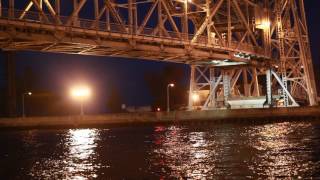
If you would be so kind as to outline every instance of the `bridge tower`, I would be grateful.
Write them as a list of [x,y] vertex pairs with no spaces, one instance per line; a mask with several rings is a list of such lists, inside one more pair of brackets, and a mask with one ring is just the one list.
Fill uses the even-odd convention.
[[[265,51],[265,55],[270,57],[269,64],[245,66],[237,65],[233,65],[229,59],[226,59],[222,62],[218,60],[213,60],[209,63],[204,65],[194,64],[190,65],[191,69],[189,99],[189,109],[210,109],[218,107],[229,108],[231,104],[229,102],[230,99],[239,99],[239,104],[245,106],[246,102],[250,106],[250,99],[259,99],[258,97],[266,98],[266,102],[262,106],[299,106],[298,101],[312,106],[317,104],[316,99],[317,95],[308,35],[308,31],[303,0],[292,0],[256,1],[251,10],[250,6],[251,2],[248,2],[243,5],[239,5],[237,0],[225,0],[221,5],[217,3],[214,7],[218,8],[216,13],[224,14],[225,18],[218,18],[211,19],[212,11],[206,11],[208,16],[212,22],[207,24],[205,28],[208,34],[213,34],[219,38],[222,38],[227,47],[241,34],[241,42],[252,41],[261,44]],[[245,32],[240,32],[244,29],[236,29],[235,26],[237,17],[247,28]],[[241,58],[255,58],[251,55],[240,52],[233,55]],[[224,24],[225,31],[223,33],[217,32],[217,23]],[[212,43],[211,35],[207,35],[208,43]],[[278,101],[272,98],[272,93],[276,97]],[[245,9],[244,13],[241,9]],[[251,35],[251,38],[246,36]]]

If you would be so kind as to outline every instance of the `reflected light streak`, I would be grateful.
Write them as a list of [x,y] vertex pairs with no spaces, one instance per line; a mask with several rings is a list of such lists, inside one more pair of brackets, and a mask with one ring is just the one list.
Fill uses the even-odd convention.
[[[295,176],[305,170],[304,166],[310,166],[305,164],[300,163],[296,153],[291,153],[291,151],[297,151],[297,149],[306,149],[300,145],[302,144],[298,142],[289,141],[291,136],[296,136],[295,133],[299,131],[300,126],[291,126],[291,124],[287,122],[283,123],[265,125],[257,129],[253,132],[250,132],[251,136],[257,141],[252,144],[252,146],[262,153],[260,161],[256,162],[256,166],[250,166],[249,168],[254,172],[261,171],[265,172],[262,174],[267,174],[273,177],[280,176]],[[309,123],[303,126],[311,126]]]
[[[67,155],[67,159],[64,161],[66,166],[65,167],[67,174],[66,173],[67,178],[78,179],[82,179],[93,178],[97,177],[95,170],[99,168],[99,164],[94,163],[96,154],[95,149],[97,146],[96,141],[98,133],[96,129],[78,129],[74,130],[69,130],[68,137],[68,143],[65,145],[70,149]],[[88,174],[81,174],[84,172],[92,172]]]
[[215,152],[210,151],[207,147],[209,142],[205,138],[206,132],[188,132],[190,133],[183,132],[182,128],[174,126],[170,126],[164,131],[162,128],[160,132],[158,127],[155,129],[156,136],[154,143],[161,147],[155,148],[154,152],[158,157],[159,160],[152,161],[154,166],[169,166],[171,173],[172,178],[181,178],[202,179],[210,176],[210,172],[214,169],[214,164],[210,163],[211,159],[211,155]]

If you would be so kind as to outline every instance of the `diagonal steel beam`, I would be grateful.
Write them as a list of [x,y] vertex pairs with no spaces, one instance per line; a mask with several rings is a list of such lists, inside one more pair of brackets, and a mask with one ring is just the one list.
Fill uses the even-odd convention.
[[191,39],[191,43],[193,43],[197,41],[198,37],[199,36],[203,33],[205,29],[208,25],[210,21],[217,12],[218,10],[221,6],[224,1],[225,0],[220,0],[211,8],[210,12],[212,13],[207,17],[206,18],[198,30],[195,34],[192,40]]
[[118,22],[121,28],[124,32],[128,32],[125,26],[125,25],[122,20],[120,16],[117,11],[116,11],[114,7],[110,2],[110,0],[106,0],[105,3],[105,4],[110,11],[115,20]]
[[272,70],[271,71],[272,75],[274,76],[282,88],[286,93],[292,102],[294,106],[298,106],[298,104],[294,99],[283,83],[280,77]]
[[58,24],[62,24],[60,20],[52,6],[49,1],[50,0],[44,0],[45,3],[50,13],[54,18],[55,20]]
[[33,3],[34,2],[30,1],[20,16],[19,19],[23,19],[25,15],[30,9],[32,7]]
[[65,25],[68,26],[70,26],[73,21],[74,21],[74,17],[76,17],[79,13],[83,6],[86,2],[88,0],[81,0],[80,2],[69,18],[66,23]]
[[164,0],[160,0],[162,5],[163,5],[163,6],[168,17],[170,23],[174,30],[177,34],[180,39],[181,35],[179,29],[178,29],[174,20],[172,17],[172,16],[167,6],[164,2]]
[[47,17],[43,11],[38,1],[36,0],[32,0],[33,3],[36,7],[40,13],[42,17],[43,17],[46,22],[50,22],[49,21]]
[[258,44],[254,35],[250,27],[249,26],[245,17],[241,10],[241,9],[238,4],[236,0],[231,1],[233,2],[235,9],[239,16],[241,20],[241,22],[246,28],[255,46],[258,46]]
[[151,8],[149,10],[142,23],[139,27],[137,31],[137,34],[140,34],[150,18],[150,17],[154,11],[155,8],[159,2],[159,0],[156,0],[153,4]]

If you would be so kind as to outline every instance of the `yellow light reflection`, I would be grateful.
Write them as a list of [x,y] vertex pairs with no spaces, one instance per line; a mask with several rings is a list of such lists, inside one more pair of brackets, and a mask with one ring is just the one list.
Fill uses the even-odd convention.
[[258,172],[256,171],[265,172],[262,174],[267,174],[272,177],[281,176],[296,176],[298,173],[308,169],[302,168],[305,166],[310,166],[305,164],[299,163],[299,158],[297,153],[291,153],[291,151],[297,152],[296,148],[306,148],[301,146],[301,142],[294,140],[295,139],[290,140],[291,137],[294,138],[296,137],[296,132],[298,132],[299,128],[308,128],[305,126],[311,126],[311,124],[303,124],[304,127],[300,127],[300,125],[292,125],[292,123],[286,122],[285,123],[273,124],[269,124],[262,126],[254,131],[249,132],[254,140],[252,146],[262,153],[260,161],[248,167],[254,172]]
[[[95,173],[95,168],[96,170],[98,165],[94,162],[96,154],[95,150],[97,146],[96,141],[98,133],[96,129],[77,129],[75,130],[69,130],[68,135],[69,136],[67,146],[69,150],[67,157],[65,161],[65,168],[67,173],[66,176],[67,178],[76,179],[81,179],[94,178],[98,176]],[[86,172],[86,175],[82,174],[82,172]]]

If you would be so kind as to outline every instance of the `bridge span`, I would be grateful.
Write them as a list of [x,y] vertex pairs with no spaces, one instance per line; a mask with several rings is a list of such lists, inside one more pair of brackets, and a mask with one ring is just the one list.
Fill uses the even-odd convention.
[[[24,50],[87,55],[126,57],[132,58],[190,64],[191,69],[189,99],[189,109],[199,108],[203,109],[226,108],[230,107],[233,101],[241,101],[239,108],[244,107],[254,107],[248,100],[258,100],[264,98],[263,106],[297,106],[301,104],[316,105],[316,89],[308,36],[308,31],[303,0],[153,0],[74,0],[70,1],[50,0],[26,0],[22,2],[18,0],[0,0],[0,46],[3,51],[15,51]],[[196,95],[200,99],[195,101]]]

